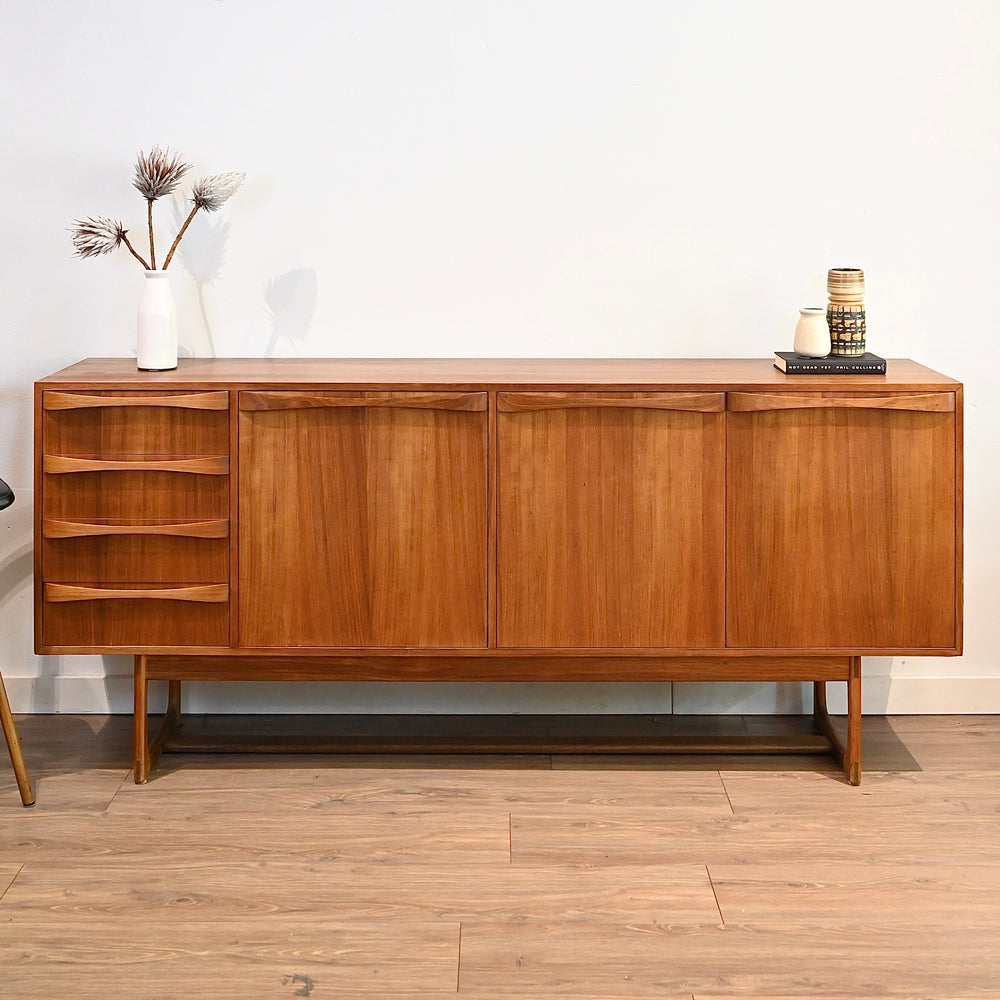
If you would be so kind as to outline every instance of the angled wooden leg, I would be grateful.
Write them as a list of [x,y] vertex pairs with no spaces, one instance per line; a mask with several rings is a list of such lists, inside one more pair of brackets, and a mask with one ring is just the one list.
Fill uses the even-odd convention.
[[825,731],[825,724],[829,717],[827,703],[827,690],[825,681],[813,681],[814,695],[814,705],[813,714],[815,727],[821,731]]
[[177,680],[170,680],[168,683],[168,694],[167,715],[175,725],[179,719],[181,711],[181,681]]
[[154,765],[163,746],[176,731],[180,722],[181,712],[181,680],[168,680],[168,696],[166,712],[162,721],[151,741],[149,746],[150,768]]
[[850,657],[847,664],[847,683],[848,705],[846,740],[842,740],[832,724],[827,706],[826,681],[814,681],[814,723],[818,731],[826,735],[840,758],[845,775],[850,784],[859,786],[861,779],[861,657]]
[[148,738],[148,682],[146,656],[136,655],[134,659],[134,781],[138,784],[145,783],[148,779],[151,765]]
[[34,805],[35,801],[27,771],[19,738],[17,732],[7,696],[3,683],[2,676],[0,676],[0,720],[6,740],[22,802],[25,807]]
[[134,676],[134,779],[137,784],[146,782],[164,744],[176,730],[181,717],[181,680],[168,680],[168,696],[166,713],[154,736],[150,740],[148,717],[149,662],[147,656],[137,655],[135,659]]
[[826,736],[841,762],[843,762],[845,755],[845,746],[833,725],[828,711],[826,681],[814,681],[814,706],[813,717],[816,730]]
[[844,756],[844,770],[850,784],[859,785],[861,781],[861,749],[862,727],[861,692],[861,656],[851,657],[850,673],[848,681],[848,701],[847,738]]

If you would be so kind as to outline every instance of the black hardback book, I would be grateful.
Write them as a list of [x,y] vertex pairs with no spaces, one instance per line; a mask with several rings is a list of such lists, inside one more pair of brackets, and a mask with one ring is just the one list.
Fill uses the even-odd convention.
[[846,356],[830,355],[819,358],[804,357],[792,352],[775,352],[774,366],[787,374],[861,374],[886,375],[886,360],[871,353],[855,356]]

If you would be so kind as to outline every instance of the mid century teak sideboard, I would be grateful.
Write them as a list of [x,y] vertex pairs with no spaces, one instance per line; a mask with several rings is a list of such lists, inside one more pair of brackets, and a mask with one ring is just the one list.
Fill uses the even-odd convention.
[[[890,360],[886,376],[787,376],[766,360],[323,360],[183,359],[173,372],[137,372],[131,360],[85,360],[36,383],[35,626],[38,653],[127,653],[135,656],[135,779],[145,781],[159,747],[174,743],[184,680],[787,680],[815,682],[815,723],[840,755],[849,781],[860,782],[862,655],[957,655],[962,649],[962,385],[909,360]],[[168,714],[152,742],[146,726],[149,680],[168,680]],[[827,681],[847,682],[847,737],[840,738],[825,709]]]

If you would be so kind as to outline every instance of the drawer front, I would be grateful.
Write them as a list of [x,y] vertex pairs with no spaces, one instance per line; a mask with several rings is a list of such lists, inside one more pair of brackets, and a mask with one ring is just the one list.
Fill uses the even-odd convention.
[[86,392],[46,390],[42,401],[41,510],[40,552],[41,574],[41,647],[94,648],[227,645],[229,641],[230,486],[229,477],[229,392]]
[[115,520],[95,521],[46,518],[42,526],[42,558],[48,579],[54,581],[111,583],[125,581],[156,583],[207,583],[227,580],[229,576],[229,519],[167,521],[143,520]]
[[224,391],[195,393],[144,393],[138,396],[124,392],[102,392],[80,393],[50,390],[43,393],[43,432],[46,454],[89,457],[123,455],[140,456],[203,456],[228,454],[229,430],[229,393]]
[[143,519],[216,519],[229,517],[229,475],[205,475],[142,469],[137,465],[135,471],[121,469],[52,474],[44,474],[43,512],[46,518],[99,520],[110,519],[138,520]]
[[[57,647],[90,648],[138,648],[156,646],[208,646],[227,645],[229,640],[228,588],[222,585],[211,588],[121,587],[46,584],[43,590],[43,631],[47,644]],[[130,589],[145,596],[140,597],[120,596]]]

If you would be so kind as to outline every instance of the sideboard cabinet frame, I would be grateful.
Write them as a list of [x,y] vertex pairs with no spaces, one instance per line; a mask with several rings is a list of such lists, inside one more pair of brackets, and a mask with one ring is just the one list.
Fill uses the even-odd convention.
[[[786,376],[765,360],[331,360],[183,359],[175,372],[137,372],[129,361],[93,359],[36,382],[35,642],[39,654],[126,653],[134,655],[135,781],[146,781],[160,750],[295,750],[295,743],[191,735],[182,728],[182,682],[199,680],[558,681],[800,681],[814,684],[814,737],[793,747],[760,736],[739,746],[694,740],[668,750],[834,750],[853,785],[861,778],[861,662],[864,655],[959,655],[962,650],[962,384],[910,361],[889,361],[888,376]],[[167,711],[155,734],[148,729],[149,682],[167,681]],[[847,685],[846,731],[830,719],[825,691],[830,680]],[[601,750],[644,750],[628,741]]]

